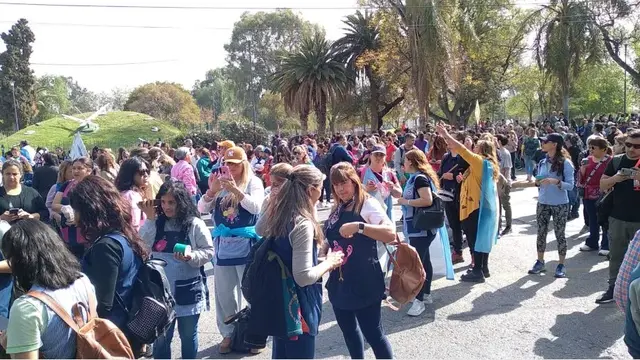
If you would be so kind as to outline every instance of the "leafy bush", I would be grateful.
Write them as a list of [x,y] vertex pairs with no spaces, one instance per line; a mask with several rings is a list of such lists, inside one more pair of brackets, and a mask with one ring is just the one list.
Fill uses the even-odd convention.
[[220,132],[224,139],[233,141],[236,143],[247,142],[253,144],[254,146],[258,144],[266,144],[269,137],[268,131],[263,127],[257,124],[256,124],[254,133],[254,127],[252,122],[244,121],[226,121],[220,123]]
[[222,135],[218,132],[212,131],[205,131],[193,131],[179,136],[175,138],[175,139],[173,144],[175,148],[183,145],[185,139],[192,139],[194,147],[203,146],[206,144],[212,144],[215,142],[222,141],[223,139]]

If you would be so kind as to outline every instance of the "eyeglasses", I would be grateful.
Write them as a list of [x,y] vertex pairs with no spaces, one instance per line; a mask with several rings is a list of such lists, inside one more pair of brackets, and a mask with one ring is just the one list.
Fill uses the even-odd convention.
[[293,154],[296,156],[303,154],[300,152],[294,152]]
[[142,170],[138,170],[138,174],[141,176],[146,176],[150,175],[150,170],[148,169],[140,169]]
[[626,149],[627,148],[632,148],[638,150],[640,150],[640,144],[634,144],[629,142],[625,142]]

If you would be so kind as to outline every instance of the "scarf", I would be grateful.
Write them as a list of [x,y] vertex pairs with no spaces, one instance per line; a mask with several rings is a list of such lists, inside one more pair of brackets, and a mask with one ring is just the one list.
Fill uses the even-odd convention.
[[479,210],[477,237],[474,251],[485,253],[490,253],[493,245],[497,243],[498,237],[499,212],[498,211],[498,194],[496,182],[493,178],[493,166],[486,158],[483,162],[483,168],[481,184],[481,194]]

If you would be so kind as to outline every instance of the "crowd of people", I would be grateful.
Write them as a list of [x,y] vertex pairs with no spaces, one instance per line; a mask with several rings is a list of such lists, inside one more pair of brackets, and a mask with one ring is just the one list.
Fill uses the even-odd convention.
[[[538,226],[536,258],[528,274],[536,275],[546,271],[544,258],[551,219],[560,259],[553,276],[567,277],[565,226],[577,218],[583,204],[584,230],[590,233],[580,251],[592,251],[609,258],[609,284],[596,303],[616,302],[627,315],[626,337],[631,354],[640,354],[640,322],[630,315],[640,310],[637,302],[640,253],[640,211],[628,211],[640,203],[640,135],[636,118],[586,120],[580,126],[555,113],[545,122],[526,124],[504,121],[460,129],[444,124],[431,124],[417,133],[408,129],[359,135],[274,137],[269,144],[235,143],[229,140],[195,146],[189,139],[175,149],[164,143],[143,143],[132,149],[94,148],[89,155],[71,158],[61,150],[33,149],[26,141],[11,149],[2,160],[2,186],[0,190],[0,231],[4,233],[0,266],[0,316],[9,317],[8,329],[0,335],[0,345],[13,357],[74,358],[76,346],[73,332],[49,306],[28,294],[34,289],[46,293],[70,313],[74,303],[95,301],[98,317],[110,320],[125,334],[136,357],[170,358],[173,335],[177,324],[182,358],[197,358],[199,316],[210,308],[210,295],[204,266],[211,262],[215,279],[212,293],[218,328],[223,339],[217,348],[222,355],[235,351],[238,325],[227,321],[246,309],[245,280],[248,267],[258,261],[255,250],[268,241],[270,253],[281,261],[283,283],[265,285],[274,288],[286,285],[298,309],[285,324],[286,336],[273,336],[272,353],[273,358],[314,358],[322,308],[323,277],[329,300],[351,358],[363,358],[365,339],[377,358],[393,358],[393,349],[384,332],[380,309],[389,299],[390,251],[397,242],[408,242],[416,251],[426,276],[406,315],[419,317],[433,301],[431,284],[437,274],[453,280],[453,264],[468,262],[468,271],[459,277],[462,282],[481,283],[490,277],[489,256],[498,239],[513,232],[510,193],[519,169],[527,175],[519,184],[538,187],[536,218]],[[134,278],[149,258],[162,260],[174,301],[175,320],[151,343],[141,343],[128,326]],[[446,224],[424,221],[427,210],[446,214]],[[397,230],[393,215],[394,202],[401,206],[401,231]],[[319,225],[317,210],[330,208],[326,224]],[[263,334],[262,324],[255,321],[248,333]],[[253,345],[248,351],[260,353],[266,344]],[[282,312],[282,304],[273,303],[273,315]],[[211,214],[212,231],[201,217]],[[465,259],[465,243],[470,255]]]

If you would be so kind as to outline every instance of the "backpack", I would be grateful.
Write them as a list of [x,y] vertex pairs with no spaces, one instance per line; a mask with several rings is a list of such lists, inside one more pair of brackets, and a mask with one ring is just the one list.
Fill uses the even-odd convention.
[[389,295],[397,302],[401,304],[405,304],[413,300],[422,289],[426,276],[425,270],[418,254],[414,247],[404,242],[401,242],[396,235],[396,242],[391,245],[396,245],[396,250],[392,254],[386,245],[385,248],[394,266],[391,276],[389,288]]
[[149,259],[141,265],[132,287],[132,303],[130,307],[126,306],[120,296],[116,292],[116,299],[129,316],[126,325],[129,335],[141,344],[151,344],[170,327],[176,317],[174,309],[175,301],[172,295],[171,287],[164,270],[166,262],[160,259]]
[[[26,294],[41,301],[59,316],[76,334],[76,359],[101,359],[118,358],[135,359],[130,345],[126,337],[118,327],[109,320],[98,318],[95,312],[96,306],[95,294],[89,293],[89,305],[79,302],[73,306],[71,316],[66,310],[62,308],[58,302],[46,293],[38,291],[30,291]],[[83,312],[87,314],[87,321],[83,320]]]
[[318,167],[320,171],[324,174],[329,175],[330,173],[331,168],[333,165],[333,157],[335,150],[339,145],[336,145],[331,147],[326,155],[321,161],[321,162]]
[[[612,187],[609,191],[601,195],[601,196],[596,202],[596,208],[597,214],[598,224],[602,226],[608,224],[608,220],[610,215],[613,210],[613,194],[614,190]],[[623,155],[617,155],[612,158],[611,162],[615,172],[617,173],[621,164]]]
[[287,326],[285,322],[284,305],[284,298],[282,286],[282,269],[275,257],[271,257],[273,238],[266,238],[254,245],[249,256],[250,260],[245,268],[241,285],[241,289],[244,297],[251,306],[251,315],[249,321],[249,328],[253,335],[275,336],[287,338]]

